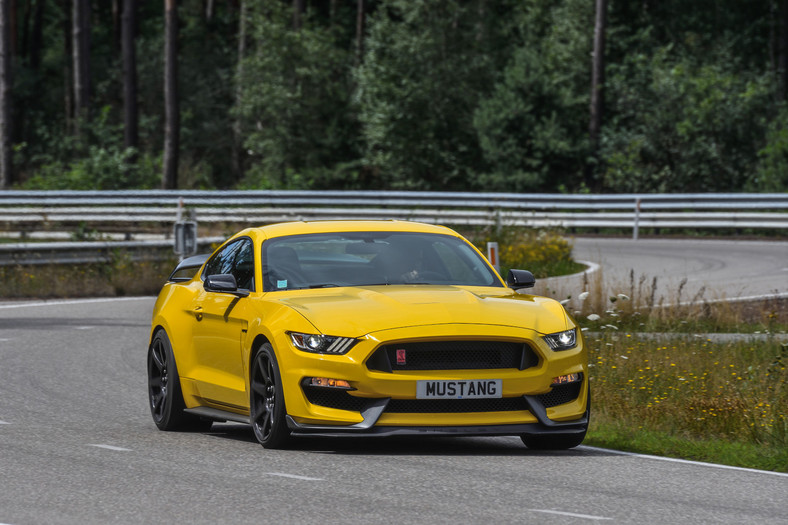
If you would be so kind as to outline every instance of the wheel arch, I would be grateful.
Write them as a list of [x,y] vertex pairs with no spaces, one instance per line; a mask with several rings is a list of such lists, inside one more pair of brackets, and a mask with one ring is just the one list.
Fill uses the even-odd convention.
[[251,350],[249,354],[247,365],[247,371],[251,372],[252,363],[256,355],[259,351],[262,346],[267,343],[270,344],[275,353],[276,353],[275,347],[271,341],[266,335],[262,334],[258,334],[254,339],[251,346]]

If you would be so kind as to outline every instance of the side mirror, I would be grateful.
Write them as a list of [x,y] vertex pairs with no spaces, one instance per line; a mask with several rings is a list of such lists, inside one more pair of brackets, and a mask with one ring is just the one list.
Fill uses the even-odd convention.
[[512,269],[507,273],[506,283],[511,289],[518,290],[524,288],[532,288],[535,284],[535,279],[532,273],[526,270]]
[[232,274],[214,274],[206,277],[204,283],[204,288],[206,291],[222,293],[231,293],[240,296],[247,296],[248,292],[238,290],[236,279]]

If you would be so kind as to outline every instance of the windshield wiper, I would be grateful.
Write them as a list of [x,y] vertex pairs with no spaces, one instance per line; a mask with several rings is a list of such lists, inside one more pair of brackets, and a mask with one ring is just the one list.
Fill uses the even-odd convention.
[[338,287],[341,285],[330,283],[323,283],[321,284],[317,284],[309,285],[309,289],[324,288]]

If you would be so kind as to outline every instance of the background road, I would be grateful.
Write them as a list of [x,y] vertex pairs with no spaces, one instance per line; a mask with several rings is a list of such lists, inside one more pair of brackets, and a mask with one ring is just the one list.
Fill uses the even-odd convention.
[[298,440],[293,450],[269,451],[257,445],[248,427],[219,424],[205,434],[165,433],[154,428],[147,406],[145,356],[153,298],[130,299],[39,303],[0,303],[0,523],[15,524],[188,522],[192,523],[281,522],[394,523],[538,523],[786,523],[788,476],[622,454],[584,447],[560,453],[529,452],[516,438],[483,438],[368,440]]
[[[610,295],[631,293],[630,273],[637,287],[642,277],[644,290],[650,292],[653,277],[657,278],[656,304],[662,298],[666,304],[673,303],[678,298],[683,302],[693,300],[703,289],[702,299],[711,300],[778,295],[788,297],[788,241],[766,241],[646,239],[608,238],[573,238],[573,255],[575,259],[600,265],[601,270],[589,273],[590,289],[601,285]],[[582,275],[573,279],[557,278],[537,281],[538,291],[561,299],[570,295],[575,296],[583,286]],[[678,293],[682,279],[686,279],[680,299]]]

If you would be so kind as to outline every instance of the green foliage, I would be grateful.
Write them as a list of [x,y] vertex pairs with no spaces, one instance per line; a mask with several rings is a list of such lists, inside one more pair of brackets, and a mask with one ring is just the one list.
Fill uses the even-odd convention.
[[572,244],[557,232],[553,231],[507,226],[499,228],[489,228],[478,232],[468,237],[482,253],[487,254],[487,242],[497,242],[499,247],[500,274],[505,278],[509,269],[522,269],[531,271],[536,278],[563,275],[582,271],[585,267],[572,259]]
[[473,126],[473,113],[493,77],[495,63],[490,48],[497,40],[491,33],[486,3],[480,0],[470,2],[417,0],[390,0],[381,6],[371,21],[364,62],[356,72],[359,113],[365,145],[365,162],[374,173],[373,186],[401,189],[454,189],[478,187],[473,175],[482,165],[482,156]]
[[758,155],[760,160],[756,178],[752,181],[750,189],[755,191],[782,192],[788,191],[788,109],[784,105],[769,125],[766,136],[766,145],[759,151]]
[[652,56],[640,54],[629,57],[624,63],[610,66],[607,96],[610,101],[610,116],[603,130],[602,156],[605,167],[603,175],[605,187],[626,192],[670,192],[743,191],[757,166],[757,153],[763,146],[768,116],[772,106],[772,83],[768,74],[751,74],[743,70],[733,57],[724,56],[710,64],[701,63],[689,57],[679,56],[669,46],[660,49]]
[[517,44],[492,94],[481,101],[474,115],[474,124],[489,171],[478,178],[482,188],[493,190],[525,191],[534,190],[556,190],[559,180],[573,187],[578,186],[586,156],[587,102],[586,94],[590,80],[587,57],[590,52],[590,39],[583,37],[593,18],[593,11],[587,2],[574,0],[560,3],[530,0],[521,4],[512,34]]
[[[245,59],[238,64],[240,2],[216,2],[213,17],[207,18],[202,2],[179,2],[180,187],[197,187],[473,190],[488,191],[583,191],[585,179],[592,173],[602,191],[785,191],[788,186],[788,117],[777,85],[781,13],[774,0],[650,0],[608,3],[605,98],[601,151],[594,155],[587,140],[594,5],[586,0],[367,0],[363,56],[356,56],[356,3],[306,1],[300,30],[293,29],[293,2],[245,0],[248,11]],[[91,51],[92,89],[90,117],[77,129],[69,109],[72,59],[65,43],[70,15],[69,3],[44,0],[20,4],[15,22],[18,32],[13,78],[14,164],[20,186],[58,188],[157,187],[163,139],[163,5],[148,1],[140,4],[136,45],[140,119],[138,152],[124,151],[122,144],[122,69],[117,21],[112,2],[92,2]],[[39,53],[35,53],[34,7],[44,7]]]
[[[141,155],[131,148],[123,149],[122,144],[122,131],[119,125],[112,122],[111,115],[111,107],[106,106],[93,121],[85,124],[83,132],[92,144],[85,147],[86,141],[74,136],[49,138],[50,142],[47,151],[32,158],[40,165],[35,173],[19,186],[28,189],[46,189],[105,190],[135,188],[152,188],[158,186],[161,170],[161,160],[148,154]],[[75,151],[81,154],[77,156],[73,155]]]
[[350,71],[352,56],[348,50],[337,46],[335,29],[307,16],[299,32],[292,29],[292,13],[286,5],[267,2],[251,2],[249,15],[250,51],[243,64],[243,71],[239,79],[242,91],[241,104],[236,110],[244,119],[246,134],[245,146],[249,151],[251,164],[244,186],[268,188],[321,187],[343,186],[346,181],[332,173],[332,168],[355,158],[354,143],[354,118],[350,109]]

